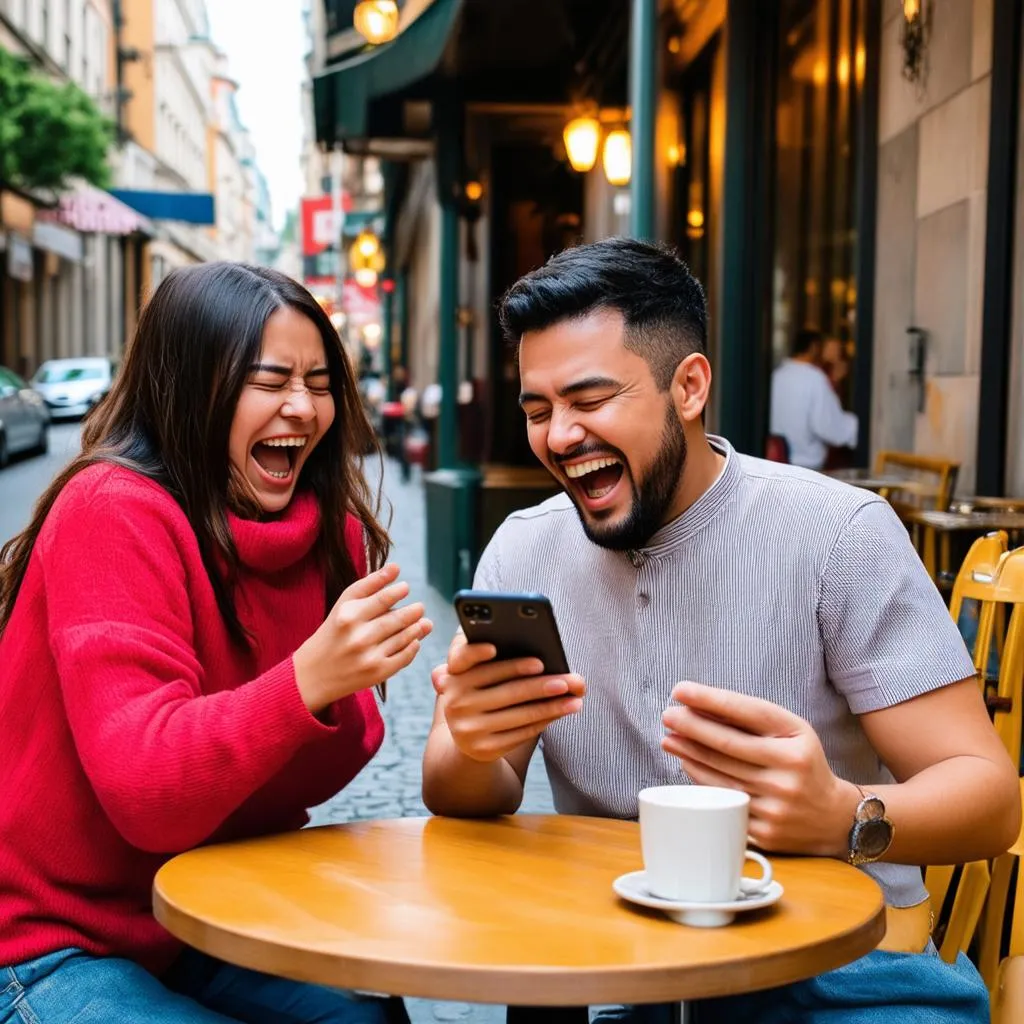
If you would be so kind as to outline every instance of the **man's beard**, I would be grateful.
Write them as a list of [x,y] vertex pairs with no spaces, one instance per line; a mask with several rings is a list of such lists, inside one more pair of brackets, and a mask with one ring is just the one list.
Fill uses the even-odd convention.
[[[570,492],[586,535],[591,542],[608,549],[626,551],[643,547],[662,526],[680,483],[687,457],[687,448],[684,432],[675,414],[675,410],[670,406],[668,412],[659,452],[640,483],[638,494],[635,481],[630,474],[629,483],[633,493],[633,500],[629,513],[621,523],[604,527],[590,519]],[[628,472],[624,463],[622,473]]]

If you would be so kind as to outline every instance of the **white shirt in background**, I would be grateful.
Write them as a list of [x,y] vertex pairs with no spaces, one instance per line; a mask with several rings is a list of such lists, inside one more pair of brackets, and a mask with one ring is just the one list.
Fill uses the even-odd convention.
[[818,470],[824,466],[829,446],[855,448],[858,434],[858,417],[844,410],[827,376],[820,368],[808,363],[787,358],[771,375],[770,433],[784,437],[788,443],[791,463],[797,466]]

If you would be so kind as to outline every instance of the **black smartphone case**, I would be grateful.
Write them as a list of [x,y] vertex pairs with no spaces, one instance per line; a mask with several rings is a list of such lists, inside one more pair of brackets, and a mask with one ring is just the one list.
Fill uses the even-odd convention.
[[[546,674],[566,674],[570,671],[564,652],[551,604],[544,595],[531,593],[508,594],[479,591],[459,591],[454,598],[454,605],[464,633],[471,643],[491,643],[498,649],[497,660],[536,656],[544,665]],[[483,612],[489,610],[489,617]]]

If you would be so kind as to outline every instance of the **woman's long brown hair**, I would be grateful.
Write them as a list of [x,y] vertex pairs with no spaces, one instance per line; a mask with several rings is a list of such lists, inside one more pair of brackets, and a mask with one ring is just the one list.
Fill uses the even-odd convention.
[[389,550],[389,537],[379,522],[380,490],[373,494],[363,475],[364,455],[380,450],[363,408],[351,363],[331,322],[314,297],[287,276],[266,268],[234,263],[209,263],[174,271],[165,278],[144,310],[112,390],[85,422],[81,454],[56,478],[38,501],[29,527],[0,548],[0,634],[8,624],[38,536],[59,493],[75,475],[96,462],[116,465],[140,473],[164,487],[181,506],[196,535],[201,555],[229,632],[240,646],[250,643],[235,608],[232,589],[239,563],[226,516],[229,508],[245,516],[258,517],[260,509],[248,499],[229,463],[228,438],[235,409],[253,364],[259,361],[265,325],[274,312],[286,306],[310,318],[323,338],[335,407],[334,421],[302,469],[299,486],[311,489],[318,499],[322,520],[320,552],[326,570],[327,608],[357,576],[345,539],[346,512],[352,512],[365,526],[369,570],[381,567]]

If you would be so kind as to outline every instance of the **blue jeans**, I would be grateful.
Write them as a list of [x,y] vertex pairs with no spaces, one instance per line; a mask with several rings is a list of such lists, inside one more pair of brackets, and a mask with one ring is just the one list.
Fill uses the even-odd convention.
[[[317,985],[295,982],[232,966],[192,950],[185,950],[163,982],[131,960],[95,956],[76,949],[66,949],[11,967],[0,967],[0,1024],[233,1024],[385,1024],[389,1017],[389,1002]],[[390,1007],[402,1013],[399,1003]]]
[[[988,1024],[990,1017],[988,994],[983,982],[973,965],[962,953],[955,964],[945,964],[931,945],[923,954],[905,954],[877,951],[837,970],[791,985],[749,994],[701,1001],[692,1005],[693,1024],[730,1024],[749,1021],[759,1024]],[[612,1008],[597,1015],[595,1021],[626,1021],[632,1024],[669,1024],[670,1008],[660,1005]]]

